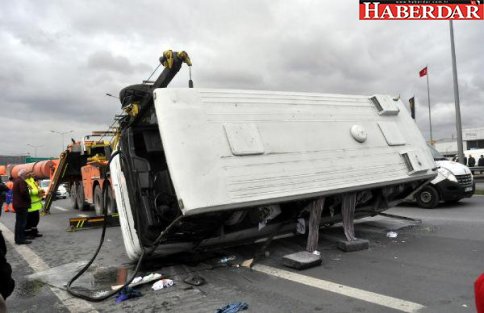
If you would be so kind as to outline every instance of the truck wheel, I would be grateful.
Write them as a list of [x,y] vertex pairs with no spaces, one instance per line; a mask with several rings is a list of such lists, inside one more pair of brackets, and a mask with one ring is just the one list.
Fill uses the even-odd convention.
[[79,182],[77,185],[77,195],[76,200],[79,210],[84,210],[85,206],[85,199],[83,186],[82,182]]
[[103,195],[101,189],[99,185],[97,185],[94,190],[94,207],[96,215],[101,216],[99,215],[103,215],[103,206],[104,202]]
[[78,209],[77,202],[77,185],[75,182],[71,184],[70,189],[69,196],[70,202],[69,200],[69,205],[72,209],[76,210]]
[[113,191],[110,185],[108,185],[105,189],[105,193],[104,195],[107,199],[107,210],[109,215],[110,215],[117,212],[117,208],[115,199],[113,193]]
[[417,203],[419,207],[428,209],[432,209],[436,207],[438,204],[440,200],[438,192],[433,186],[428,185],[424,187],[423,187],[421,191],[417,193],[416,198]]

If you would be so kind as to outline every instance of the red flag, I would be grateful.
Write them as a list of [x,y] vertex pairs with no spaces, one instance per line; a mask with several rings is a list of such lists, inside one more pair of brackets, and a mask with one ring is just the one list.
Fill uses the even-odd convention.
[[421,71],[420,69],[419,76],[422,77],[424,76],[427,75],[427,67],[423,68]]

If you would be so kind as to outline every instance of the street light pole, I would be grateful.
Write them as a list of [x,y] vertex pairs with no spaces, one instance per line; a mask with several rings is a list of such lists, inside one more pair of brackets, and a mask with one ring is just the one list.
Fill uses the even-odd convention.
[[61,135],[62,140],[62,144],[61,151],[65,150],[64,141],[64,135],[68,134],[73,132],[73,130],[68,131],[64,132],[54,131],[55,130],[50,130],[50,132],[55,133]]
[[43,147],[43,145],[38,145],[26,144],[29,146],[33,148],[34,148],[34,157],[37,157],[37,148]]
[[450,20],[450,33],[451,47],[452,61],[453,73],[454,95],[455,102],[456,120],[457,143],[458,153],[458,157],[460,164],[464,164],[463,144],[462,139],[462,130],[461,121],[460,106],[458,85],[458,81],[456,61],[456,57],[454,39],[453,22],[454,21]]

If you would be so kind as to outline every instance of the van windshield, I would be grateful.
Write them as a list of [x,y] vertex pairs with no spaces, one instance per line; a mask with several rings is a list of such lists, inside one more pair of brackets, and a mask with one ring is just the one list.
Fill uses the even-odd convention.
[[431,152],[434,159],[434,160],[438,161],[439,160],[447,160],[444,156],[433,147],[429,145],[428,146]]

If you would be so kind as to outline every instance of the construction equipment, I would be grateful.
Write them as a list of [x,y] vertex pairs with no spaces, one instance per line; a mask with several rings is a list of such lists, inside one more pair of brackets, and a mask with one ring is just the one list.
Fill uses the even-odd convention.
[[353,219],[375,215],[395,205],[436,176],[435,165],[422,135],[400,101],[388,95],[361,96],[245,90],[187,89],[165,89],[183,64],[191,65],[187,53],[164,52],[160,62],[166,67],[155,82],[129,86],[120,91],[121,106],[127,115],[120,120],[120,140],[111,157],[110,170],[126,250],[129,258],[136,259],[152,253],[166,255],[182,251],[243,241],[247,242],[295,232],[310,233],[308,247],[317,246],[319,225],[343,221],[347,252],[357,247],[369,247],[354,236]]
[[99,132],[94,131],[90,136],[86,136],[80,141],[69,144],[66,150],[61,153],[57,166],[51,177],[51,184],[47,193],[43,213],[48,215],[55,191],[60,184],[64,183],[68,185],[70,202],[70,206],[74,209],[82,210],[86,205],[93,205],[97,215],[101,215],[103,211],[103,207],[105,202],[109,214],[116,212],[116,206],[109,176],[107,164],[107,159],[111,153],[111,142],[102,138],[111,137],[114,135],[115,131],[107,131]]
[[50,178],[55,170],[57,165],[58,160],[46,160],[32,163],[20,164],[11,164],[7,165],[7,175],[8,175],[16,179],[20,170],[25,170],[32,173],[35,179],[43,179]]

